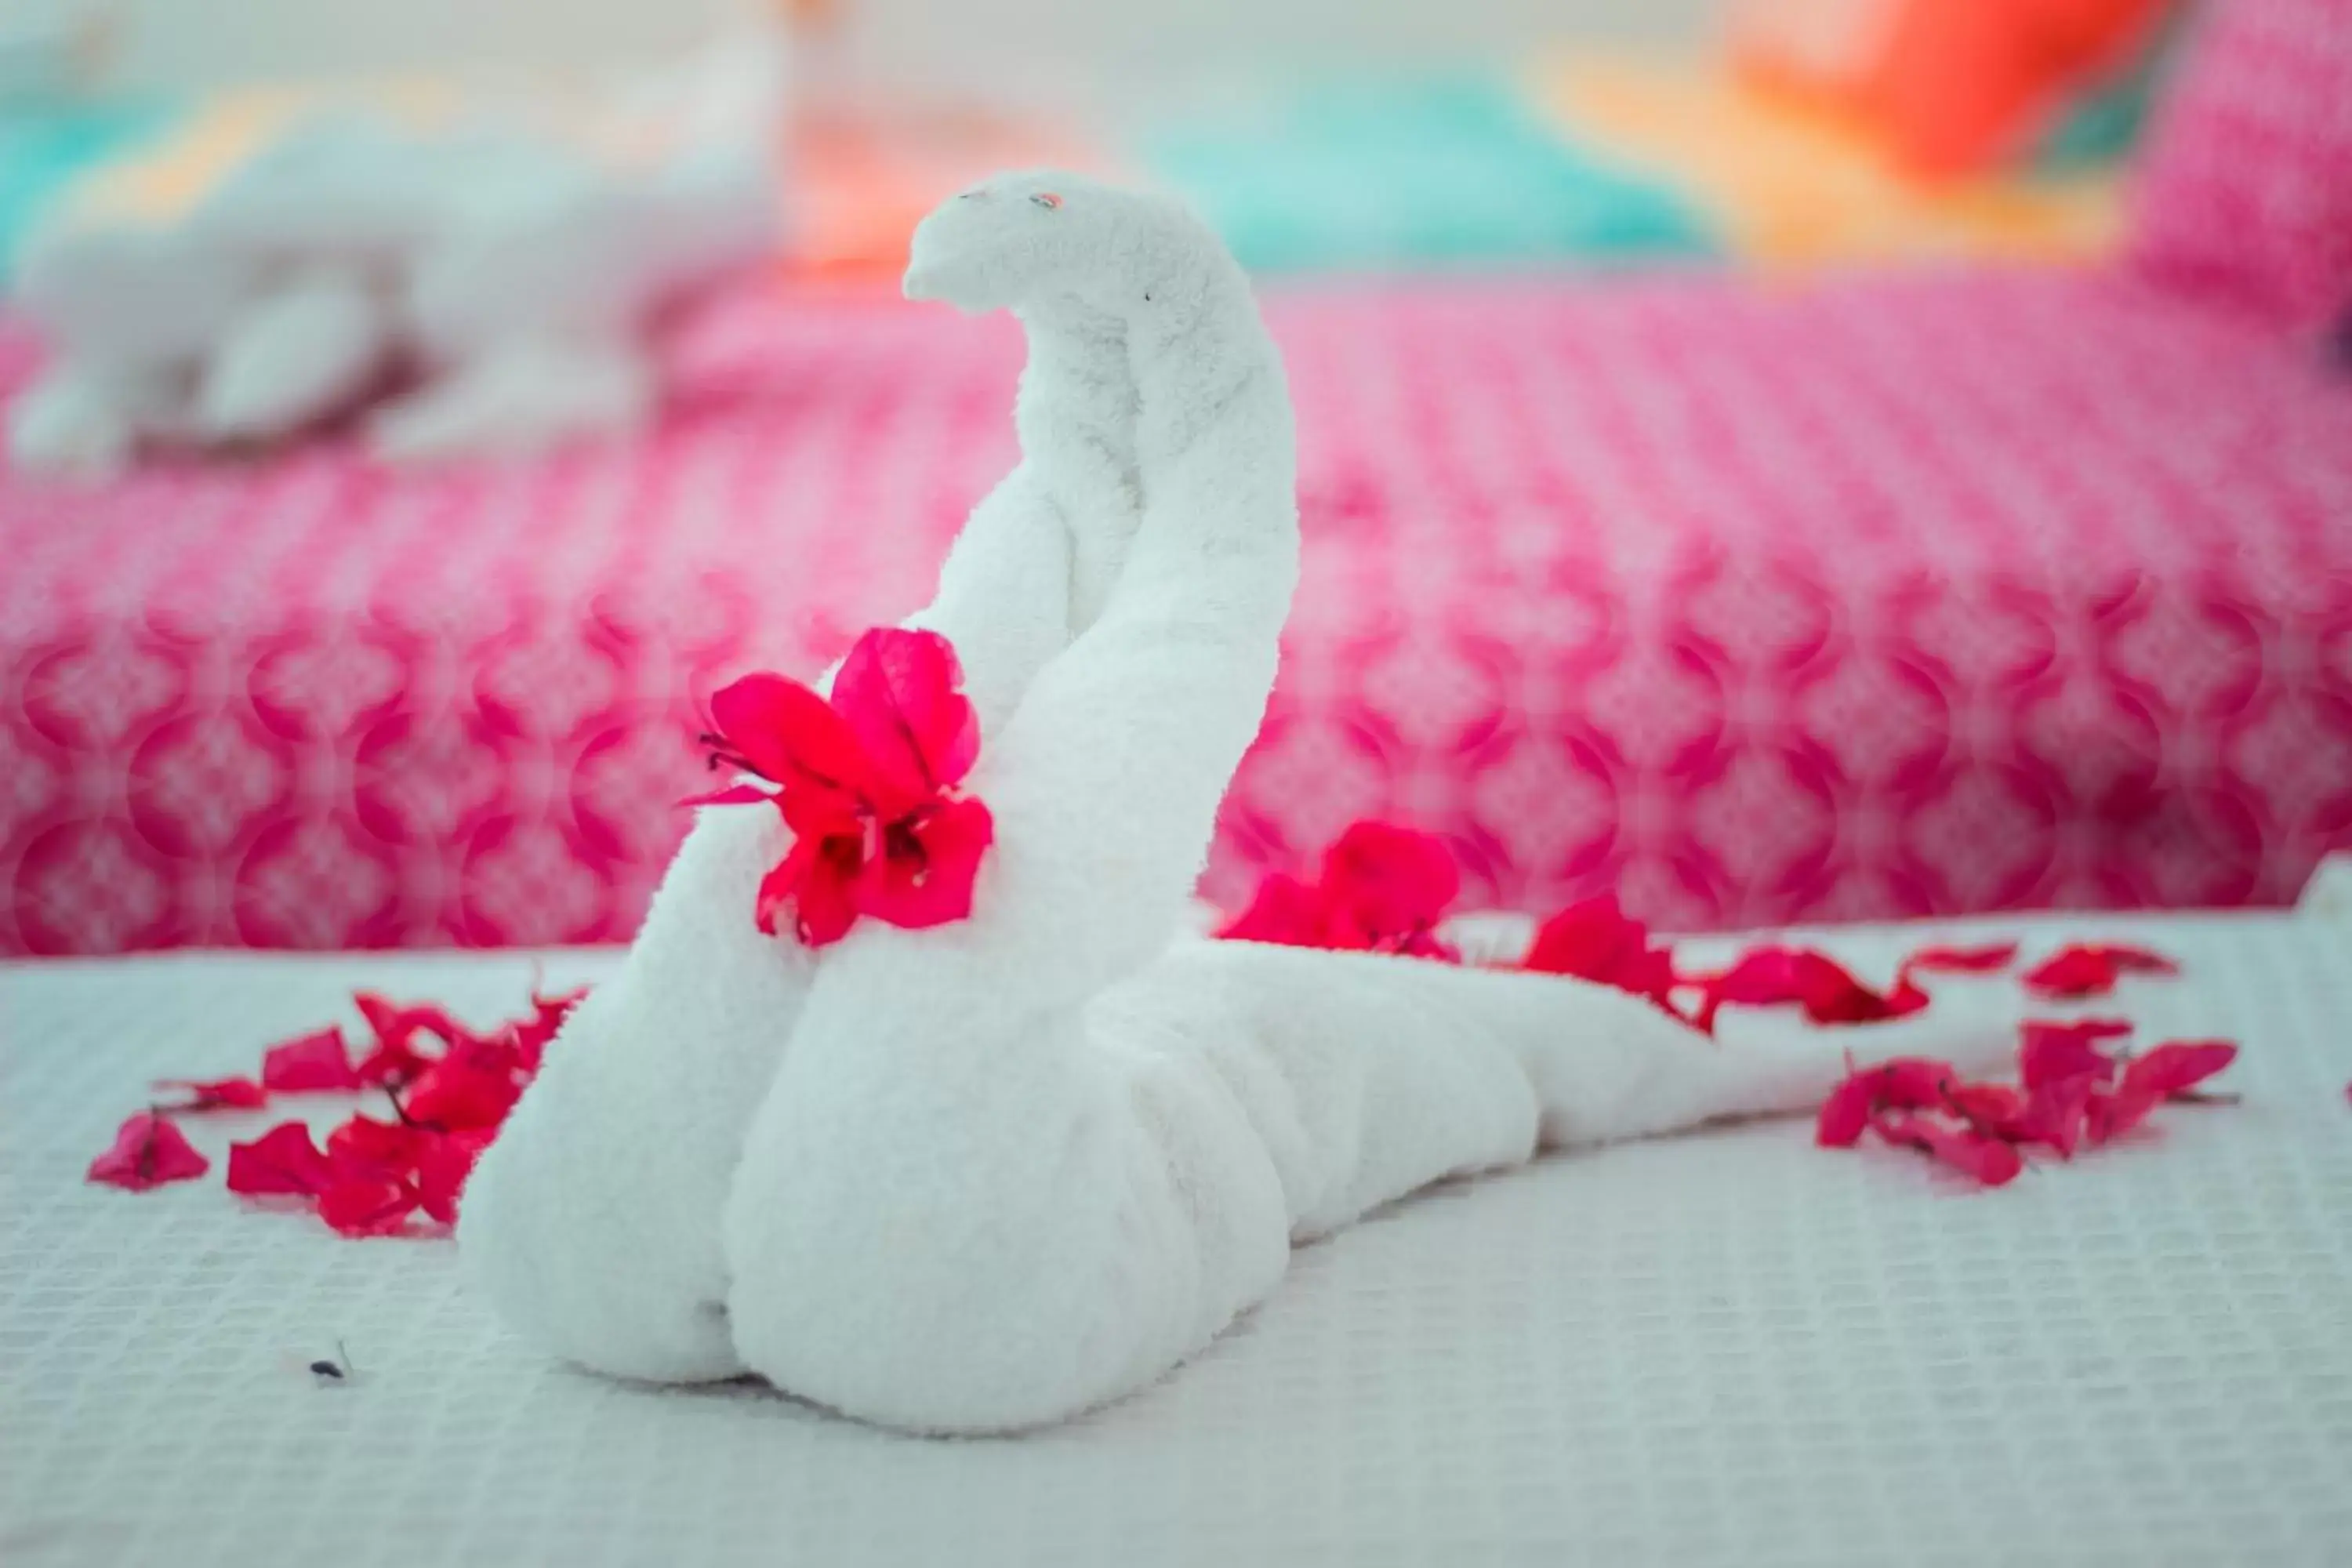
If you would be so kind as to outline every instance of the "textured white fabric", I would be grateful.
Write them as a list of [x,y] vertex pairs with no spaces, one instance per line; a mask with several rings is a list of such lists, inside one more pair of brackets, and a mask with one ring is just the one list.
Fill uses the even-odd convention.
[[[2135,984],[2123,1002],[2151,1035],[2225,1032],[2242,1041],[2238,1107],[2165,1111],[2158,1142],[2110,1151],[1987,1194],[1958,1192],[1906,1156],[1813,1151],[1801,1122],[1768,1122],[1564,1159],[1422,1195],[1297,1257],[1283,1291],[1174,1379],[1102,1413],[1021,1439],[946,1442],[894,1436],[748,1387],[659,1393],[562,1370],[505,1333],[459,1292],[448,1243],[341,1241],[305,1216],[246,1212],[211,1178],[140,1196],[81,1185],[81,1172],[154,1075],[247,1069],[263,1044],[346,1010],[352,986],[446,998],[484,1022],[520,1006],[530,956],[187,957],[0,969],[0,1563],[38,1564],[806,1563],[2317,1563],[2352,1561],[2352,964],[2344,927],[2268,918],[2076,922],[2070,928],[2149,941],[2186,961],[2186,980]],[[362,1373],[351,1387],[319,1389],[301,1366],[341,1340]],[[268,1116],[200,1125],[195,1137],[214,1158]],[[610,955],[549,957],[551,983],[609,973]],[[1840,944],[1883,967],[1912,933]]]

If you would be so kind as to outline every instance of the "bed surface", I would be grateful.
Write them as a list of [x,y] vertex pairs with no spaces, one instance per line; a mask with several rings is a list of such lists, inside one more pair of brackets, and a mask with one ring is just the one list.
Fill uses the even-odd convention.
[[[2352,385],[2269,330],[2104,274],[1980,269],[1875,277],[1782,290],[1670,278],[1602,287],[1458,281],[1269,289],[1266,310],[1297,395],[1305,562],[1272,710],[1228,801],[1208,890],[1227,902],[1371,815],[1444,837],[1477,904],[1538,910],[1613,886],[1643,918],[1681,930],[2049,906],[2284,903],[2327,848],[2352,842]],[[753,295],[722,302],[680,341],[678,405],[649,437],[517,466],[399,477],[329,441],[266,462],[156,466],[100,490],[0,479],[0,952],[88,952],[163,946],[530,946],[627,940],[699,788],[703,696],[747,669],[819,670],[859,632],[920,605],[965,510],[1010,467],[1018,330],[886,300]],[[0,392],[27,367],[0,350]]]
[[[539,962],[555,981],[603,973],[610,953],[283,957],[215,954],[0,967],[0,1557],[13,1566],[797,1563],[2301,1563],[2352,1559],[2352,1234],[2351,933],[2307,916],[2099,920],[2094,934],[2148,941],[2185,961],[2186,979],[2132,989],[2123,1004],[2147,1033],[2235,1036],[2241,1106],[2168,1112],[2161,1135],[1982,1194],[1958,1193],[1906,1157],[1816,1152],[1801,1122],[1764,1123],[1574,1158],[1424,1195],[1301,1254],[1268,1307],[1161,1387],[1074,1425],[1016,1441],[930,1442],[884,1436],[750,1387],[683,1394],[616,1385],[539,1363],[458,1293],[446,1242],[344,1242],[304,1216],[242,1212],[217,1177],[138,1195],[81,1185],[81,1170],[155,1075],[243,1068],[263,1044],[340,1013],[353,985],[442,997],[485,1019],[513,1006]],[[302,1367],[341,1342],[361,1376],[321,1390]],[[257,1123],[198,1129],[213,1156]],[[1895,941],[1862,934],[1848,953],[1889,962]]]

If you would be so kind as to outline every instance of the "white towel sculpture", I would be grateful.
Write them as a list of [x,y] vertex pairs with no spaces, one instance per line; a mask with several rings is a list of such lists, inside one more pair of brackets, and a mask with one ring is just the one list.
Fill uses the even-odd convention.
[[[99,177],[27,240],[12,302],[49,341],[52,361],[7,409],[10,461],[27,470],[106,476],[152,447],[207,449],[283,440],[365,406],[372,450],[394,463],[520,452],[635,427],[649,416],[660,391],[656,319],[678,297],[769,252],[780,224],[779,179],[769,154],[781,98],[781,36],[756,28],[726,36],[690,61],[579,91],[533,84],[473,85],[450,100],[353,93],[253,133],[233,105],[154,155]],[[210,163],[249,135],[256,141],[221,174]]]
[[1297,563],[1291,416],[1279,363],[1240,274],[1206,231],[1171,205],[1064,175],[1005,177],[944,205],[918,232],[908,292],[1021,315],[1033,349],[1017,410],[1024,461],[971,518],[922,623],[956,642],[985,738],[970,788],[995,815],[970,921],[919,931],[866,921],[817,954],[753,929],[753,889],[785,846],[772,811],[707,810],[676,862],[622,971],[578,1009],[467,1192],[458,1237],[471,1273],[509,1323],[557,1354],[616,1375],[690,1382],[757,1372],[778,1386],[870,1421],[927,1432],[999,1432],[1052,1421],[1141,1387],[1199,1349],[1280,1281],[1291,1247],[1440,1177],[1525,1162],[1539,1148],[1633,1137],[1814,1102],[1857,1060],[1928,1048],[1973,1065],[2005,1053],[2011,1020],[1937,1005],[1934,1020],[1836,1033],[1780,1024],[1713,1043],[1629,994],[1573,980],[1380,956],[1196,941],[1178,934],[1221,794],[1261,719]]

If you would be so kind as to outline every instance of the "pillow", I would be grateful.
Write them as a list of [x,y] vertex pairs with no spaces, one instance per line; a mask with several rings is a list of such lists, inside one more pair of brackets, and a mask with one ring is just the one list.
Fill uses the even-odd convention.
[[2297,327],[2316,327],[2331,320],[2352,297],[2352,4],[2346,0],[2216,0],[2193,35],[2174,89],[2159,110],[2135,196],[2131,250],[2138,265],[2152,276],[2264,311]]

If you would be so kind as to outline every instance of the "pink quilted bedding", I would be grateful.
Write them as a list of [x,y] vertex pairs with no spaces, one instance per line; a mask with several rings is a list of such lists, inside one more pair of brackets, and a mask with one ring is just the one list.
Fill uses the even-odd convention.
[[[2255,320],[2202,311],[2119,278],[1979,272],[1890,278],[1770,295],[1696,279],[1605,286],[1416,284],[1272,297],[1300,406],[1307,568],[1273,712],[1230,798],[1207,889],[1225,898],[1367,813],[1418,823],[1450,838],[1481,901],[1534,908],[1613,885],[1636,912],[1674,928],[2051,905],[2223,904],[2287,899],[2324,848],[2352,844],[2352,384]],[[919,602],[963,510],[1008,466],[1017,332],[884,302],[734,300],[683,345],[679,406],[644,444],[428,479],[385,475],[334,444],[247,467],[169,468],[89,493],[0,479],[0,951],[54,954],[194,943],[314,947],[606,942],[628,937],[686,817],[672,803],[698,784],[698,701],[718,680],[757,665],[805,671]],[[0,389],[28,368],[20,346],[0,363]]]

